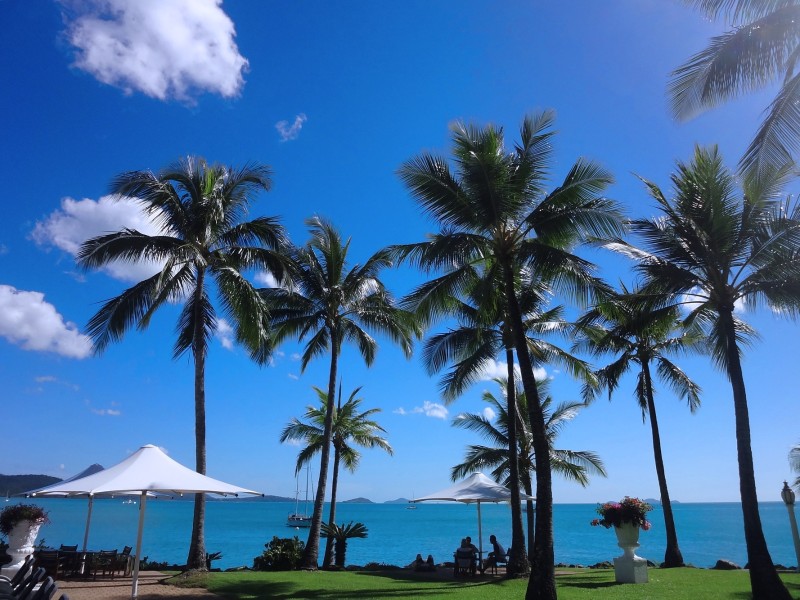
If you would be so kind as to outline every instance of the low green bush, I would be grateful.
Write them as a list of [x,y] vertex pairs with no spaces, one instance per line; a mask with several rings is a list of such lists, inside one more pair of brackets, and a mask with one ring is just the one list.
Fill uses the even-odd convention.
[[301,560],[305,545],[297,536],[290,538],[280,538],[275,535],[268,544],[265,544],[265,550],[261,556],[254,558],[253,569],[259,571],[263,571],[267,570],[278,571],[294,570],[298,568]]

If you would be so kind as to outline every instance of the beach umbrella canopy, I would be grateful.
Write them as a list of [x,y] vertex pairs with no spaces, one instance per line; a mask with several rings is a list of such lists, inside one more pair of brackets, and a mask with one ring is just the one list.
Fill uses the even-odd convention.
[[[477,504],[479,543],[479,551],[482,559],[482,529],[480,504],[483,502],[496,503],[508,501],[511,497],[511,490],[497,483],[482,473],[474,473],[466,479],[440,491],[411,500],[411,502],[440,501],[454,501],[468,504],[473,503]],[[525,500],[535,500],[535,498],[524,493],[520,493],[520,499]]]
[[86,495],[93,496],[134,492],[140,495],[139,509],[140,513],[139,518],[131,597],[135,599],[138,593],[138,577],[145,510],[148,492],[158,492],[167,494],[210,493],[226,496],[244,494],[262,495],[261,493],[243,488],[208,477],[184,466],[169,457],[155,445],[145,445],[125,459],[113,466],[88,476],[58,483],[39,491],[33,492],[30,496],[77,496]]

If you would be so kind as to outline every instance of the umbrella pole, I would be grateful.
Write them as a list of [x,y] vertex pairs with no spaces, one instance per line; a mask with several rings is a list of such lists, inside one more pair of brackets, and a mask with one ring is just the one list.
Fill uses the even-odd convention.
[[483,562],[482,539],[482,534],[481,511],[481,504],[480,500],[477,501],[478,521],[479,547],[479,563],[481,570],[483,567]]
[[143,490],[141,496],[139,507],[139,519],[134,567],[132,577],[132,585],[131,596],[132,600],[136,600],[138,593],[138,580],[140,561],[145,510],[147,497],[147,492]]
[[84,537],[83,544],[82,552],[86,553],[87,549],[89,532],[92,513],[93,507],[93,494],[89,494],[87,518]]

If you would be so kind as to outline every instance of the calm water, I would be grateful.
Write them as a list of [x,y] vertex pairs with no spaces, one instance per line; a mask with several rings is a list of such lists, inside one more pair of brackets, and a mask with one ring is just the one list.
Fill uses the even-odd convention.
[[[407,510],[403,504],[342,504],[337,506],[337,522],[361,521],[368,527],[368,538],[351,540],[348,545],[347,564],[381,563],[402,565],[411,562],[417,553],[433,555],[437,562],[449,559],[461,538],[469,534],[477,545],[477,513],[475,505],[449,504],[419,504],[417,510]],[[213,563],[214,567],[226,568],[251,564],[273,536],[307,538],[307,529],[296,530],[285,525],[286,515],[294,509],[293,503],[219,501],[207,503],[206,544],[208,552],[222,552],[223,558]],[[701,504],[674,504],[674,510],[680,545],[685,561],[699,567],[709,567],[722,557],[744,566],[746,557],[740,505],[736,503],[705,503]],[[555,506],[554,529],[556,562],[592,564],[620,555],[614,533],[601,527],[591,527],[595,504],[561,504]],[[142,554],[152,560],[185,563],[190,538],[193,502],[160,500],[147,502]],[[135,544],[139,505],[125,504],[119,499],[95,500],[88,549],[112,549]],[[82,544],[87,510],[86,499],[37,499],[49,512],[52,523],[41,528],[38,540],[44,538],[47,545]],[[779,502],[761,504],[762,524],[773,561],[786,565],[796,565],[786,506]],[[488,538],[493,532],[506,547],[510,541],[510,514],[508,505],[481,505],[484,547],[489,545]],[[663,517],[659,508],[649,514],[654,528],[641,534],[638,555],[657,562],[663,560],[665,545]]]

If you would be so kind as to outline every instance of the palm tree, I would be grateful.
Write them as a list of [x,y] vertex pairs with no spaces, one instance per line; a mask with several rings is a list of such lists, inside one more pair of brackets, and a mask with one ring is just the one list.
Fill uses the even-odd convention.
[[[438,313],[448,314],[457,320],[459,326],[430,337],[424,347],[423,360],[430,375],[450,365],[450,370],[442,379],[441,389],[445,401],[453,401],[481,376],[485,368],[499,355],[504,353],[507,369],[506,411],[510,414],[517,414],[515,374],[514,344],[501,287],[498,282],[479,278],[477,271],[474,280],[466,292],[464,300],[450,294],[446,281],[436,280],[424,283],[403,301],[426,321]],[[528,349],[539,364],[556,362],[567,367],[574,375],[583,376],[589,373],[588,366],[559,348],[541,339],[542,334],[566,330],[567,325],[562,318],[563,308],[556,307],[544,312],[538,308],[549,299],[549,289],[539,281],[531,281],[527,278],[518,285],[519,300],[528,337]],[[516,421],[510,420],[508,430],[508,462],[510,470],[507,485],[511,491],[512,536],[511,557],[507,567],[509,576],[527,574],[529,566],[525,548],[525,534],[523,529],[517,454],[518,450]],[[532,529],[528,533],[529,547],[532,547]]]
[[776,168],[790,163],[800,147],[800,112],[797,107],[800,96],[800,72],[796,67],[800,46],[800,2],[793,0],[766,2],[762,0],[685,0],[689,4],[694,5],[710,20],[722,15],[732,30],[713,38],[709,46],[696,54],[674,72],[669,87],[674,115],[681,119],[687,119],[704,109],[716,106],[732,98],[779,82],[780,88],[764,119],[740,162],[742,170],[757,174],[766,168]]
[[[284,231],[275,218],[261,217],[242,223],[255,192],[270,189],[270,169],[254,163],[239,169],[206,163],[202,158],[188,157],[155,174],[149,171],[134,171],[121,174],[112,181],[110,192],[116,196],[134,198],[161,228],[159,235],[147,235],[131,228],[93,238],[83,243],[78,254],[78,262],[85,269],[101,267],[116,261],[124,262],[155,261],[163,264],[159,272],[127,289],[120,295],[105,302],[89,322],[88,329],[98,353],[122,337],[130,327],[146,328],[155,312],[165,304],[183,302],[173,354],[176,359],[190,350],[195,364],[195,410],[196,470],[204,474],[206,470],[205,365],[209,343],[218,325],[217,313],[208,295],[213,282],[225,316],[233,322],[237,339],[246,345],[258,361],[267,361],[271,349],[268,337],[269,326],[264,303],[242,272],[251,268],[266,268],[279,278],[284,278],[287,240]],[[204,519],[205,497],[199,493],[195,499],[194,520],[187,565],[195,569],[205,569]]]
[[345,559],[348,539],[366,538],[368,531],[365,525],[359,522],[355,523],[351,521],[346,525],[339,526],[332,522],[322,525],[322,531],[328,540],[335,540],[335,566],[342,569],[345,565]]
[[[339,468],[342,463],[349,472],[355,472],[360,461],[361,455],[353,444],[366,448],[380,448],[392,455],[393,449],[387,440],[379,435],[386,431],[370,417],[382,411],[378,407],[360,412],[363,399],[356,397],[362,387],[355,388],[343,405],[341,401],[341,385],[338,406],[334,408],[332,431],[332,442],[334,453],[330,508],[328,524],[335,524]],[[280,438],[281,443],[290,440],[301,441],[306,444],[297,457],[296,474],[317,454],[321,452],[324,440],[324,425],[328,402],[326,391],[313,387],[321,402],[318,407],[307,406],[304,422],[294,418],[284,429]],[[333,566],[333,537],[328,536],[323,564],[326,568]]]
[[654,183],[645,182],[663,215],[655,218],[635,220],[631,225],[652,251],[639,250],[622,241],[614,246],[639,260],[636,268],[643,277],[641,295],[649,301],[678,302],[690,309],[688,322],[696,322],[707,328],[711,353],[715,364],[724,370],[732,386],[743,519],[753,599],[788,600],[790,596],[777,574],[764,539],[759,512],[750,439],[749,411],[741,362],[741,346],[755,333],[737,314],[736,305],[754,307],[764,302],[783,314],[797,314],[800,298],[800,208],[778,199],[782,187],[791,172],[786,169],[744,179],[744,197],[737,197],[735,176],[724,167],[716,146],[709,149],[696,148],[692,163],[678,163],[678,172],[672,175],[674,199],[670,201]]
[[650,419],[654,457],[665,523],[666,547],[663,567],[685,566],[678,543],[665,472],[654,395],[653,376],[650,365],[655,366],[658,374],[681,398],[687,401],[689,409],[692,413],[700,406],[699,387],[666,356],[701,350],[702,332],[696,327],[685,329],[679,327],[679,309],[673,305],[657,311],[642,308],[637,302],[626,301],[627,289],[623,288],[623,295],[612,296],[599,304],[581,319],[577,328],[579,337],[574,350],[588,351],[595,356],[610,354],[618,355],[614,362],[596,372],[600,386],[584,385],[584,397],[587,401],[594,398],[601,388],[607,388],[610,399],[624,374],[634,369],[639,373],[634,393],[644,420]]
[[517,283],[521,268],[529,269],[535,278],[560,284],[580,297],[589,296],[595,281],[590,272],[591,265],[572,254],[571,249],[586,235],[604,236],[621,231],[620,216],[615,203],[598,196],[613,179],[609,173],[591,161],[579,160],[570,169],[563,183],[548,195],[544,191],[551,152],[553,113],[544,112],[523,120],[519,142],[510,153],[505,149],[503,130],[492,125],[482,129],[458,123],[453,126],[454,174],[445,159],[424,153],[402,165],[398,174],[427,214],[439,222],[442,231],[426,242],[395,248],[396,252],[429,272],[445,269],[447,284],[456,292],[469,282],[474,268],[482,267],[494,270],[485,280],[502,282],[505,303],[524,389],[527,394],[536,459],[537,495],[536,533],[531,575],[526,598],[556,598],[552,522],[553,501],[545,424],[524,328],[524,318],[517,298]]
[[[515,426],[518,431],[518,471],[526,494],[533,495],[532,476],[536,463],[531,439],[526,396],[522,390],[515,390],[517,411],[515,419],[509,419],[508,402],[503,403],[489,391],[484,392],[483,400],[488,403],[496,416],[491,420],[483,414],[462,413],[453,420],[453,426],[473,431],[489,441],[490,445],[469,445],[464,462],[453,467],[451,474],[453,481],[464,477],[475,471],[490,467],[494,479],[504,485],[509,485],[511,472],[508,449],[510,428]],[[589,482],[589,474],[596,474],[605,477],[606,473],[601,459],[594,452],[555,449],[556,438],[565,425],[577,415],[579,410],[587,405],[583,402],[564,402],[551,409],[552,399],[548,393],[548,381],[539,381],[539,391],[544,398],[542,405],[546,423],[550,461],[553,471],[585,487]],[[534,544],[533,502],[528,500],[527,511],[528,545]],[[508,394],[508,380],[496,377],[495,382],[499,385],[503,396]]]
[[800,490],[800,443],[791,449],[789,453],[789,458],[790,468],[796,473],[798,473],[798,477],[796,479],[794,483],[794,487]]
[[[368,367],[373,363],[378,344],[365,330],[383,333],[400,346],[407,357],[412,353],[412,336],[420,334],[411,314],[396,307],[392,297],[378,277],[380,270],[391,265],[388,253],[381,250],[369,258],[364,265],[356,265],[348,270],[347,257],[350,241],[344,242],[333,225],[319,216],[306,221],[312,235],[305,247],[296,249],[293,255],[295,283],[293,287],[266,288],[260,291],[269,308],[276,343],[294,337],[301,341],[308,338],[301,360],[303,371],[313,358],[330,351],[330,365],[327,398],[334,398],[339,356],[344,342],[354,343]],[[320,533],[332,434],[334,406],[331,401],[326,408],[321,451],[321,464],[312,520],[303,560],[303,568],[317,569]]]

